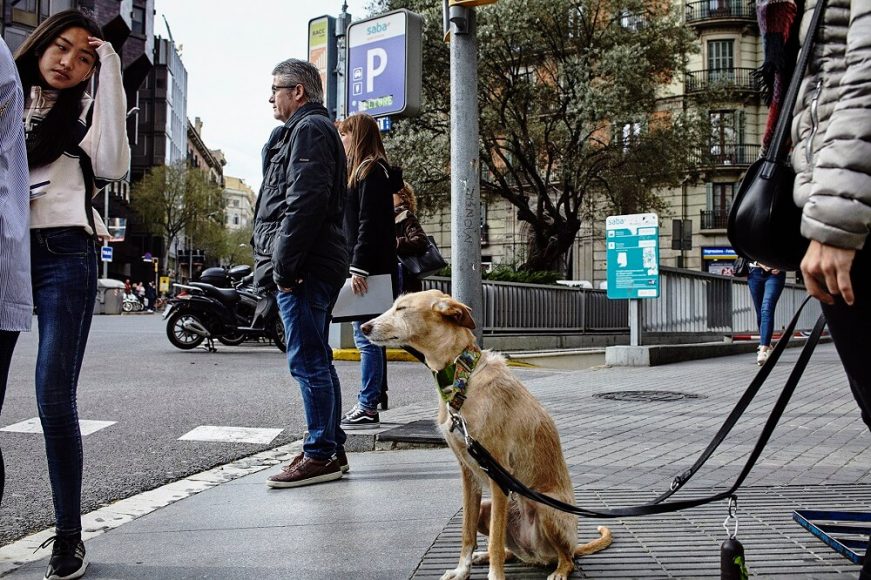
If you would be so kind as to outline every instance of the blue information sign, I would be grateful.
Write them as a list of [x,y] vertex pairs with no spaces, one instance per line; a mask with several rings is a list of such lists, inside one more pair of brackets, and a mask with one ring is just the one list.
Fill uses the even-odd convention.
[[101,246],[101,260],[105,262],[111,262],[113,258],[113,247],[109,246]]
[[607,276],[607,294],[609,299],[657,298],[659,294],[659,234],[658,217],[655,213],[608,216],[606,220]]
[[375,117],[390,115],[401,115],[410,116],[416,114],[420,106],[422,60],[421,37],[421,16],[406,10],[398,10],[389,13],[353,23],[348,29],[348,53],[346,91],[346,99],[349,114],[356,112],[365,112]]

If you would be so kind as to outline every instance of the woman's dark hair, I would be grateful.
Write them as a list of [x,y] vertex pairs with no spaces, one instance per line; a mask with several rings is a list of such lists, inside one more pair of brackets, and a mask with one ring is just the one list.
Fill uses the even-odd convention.
[[[58,99],[46,117],[27,136],[27,154],[29,167],[39,167],[53,162],[67,149],[78,144],[81,138],[76,126],[81,112],[81,99],[89,81],[88,78],[74,87],[59,91]],[[29,96],[31,87],[35,85],[45,85],[38,68],[39,59],[53,41],[66,30],[75,27],[85,29],[89,35],[102,39],[103,35],[99,26],[95,21],[76,10],[67,10],[58,13],[43,21],[15,52],[15,59],[25,96]]]

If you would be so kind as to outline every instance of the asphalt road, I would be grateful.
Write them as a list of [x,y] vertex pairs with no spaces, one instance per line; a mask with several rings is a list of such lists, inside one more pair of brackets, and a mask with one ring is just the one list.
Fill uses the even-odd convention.
[[[84,437],[85,472],[83,486],[83,513],[116,501],[231,461],[299,439],[305,430],[304,414],[297,385],[288,372],[284,355],[271,345],[218,346],[217,354],[203,350],[183,351],[173,348],[165,335],[165,327],[160,315],[95,316],[79,384],[79,412],[81,420],[114,421],[112,425]],[[42,434],[0,432],[0,439],[7,470],[6,489],[0,511],[0,546],[53,524],[54,518]],[[1,428],[37,417],[33,383],[37,337],[35,333],[22,334],[15,352],[0,423]],[[391,408],[424,402],[437,403],[430,373],[419,363],[390,362],[388,369]],[[270,444],[186,441],[178,438],[201,425],[284,429]],[[343,388],[343,409],[355,403],[359,382],[359,362],[336,362]],[[526,380],[549,375],[548,371],[519,369]]]

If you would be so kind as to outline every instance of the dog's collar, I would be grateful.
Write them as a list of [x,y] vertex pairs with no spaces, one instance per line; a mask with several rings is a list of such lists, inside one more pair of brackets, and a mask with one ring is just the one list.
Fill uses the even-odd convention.
[[443,401],[456,411],[460,410],[465,400],[468,380],[477,365],[482,353],[476,344],[472,344],[464,349],[455,360],[440,371],[433,371],[439,393]]

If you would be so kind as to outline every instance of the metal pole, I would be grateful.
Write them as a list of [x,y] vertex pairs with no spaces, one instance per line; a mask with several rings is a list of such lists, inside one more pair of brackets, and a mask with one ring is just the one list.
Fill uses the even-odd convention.
[[630,336],[630,346],[641,346],[641,319],[640,300],[636,299],[629,299],[629,314]]
[[343,2],[342,11],[336,21],[336,30],[335,30],[337,49],[337,84],[336,107],[336,118],[341,120],[347,117],[346,87],[347,81],[346,71],[347,63],[346,53],[347,41],[347,29],[351,21],[351,16],[347,11],[347,2]]
[[193,251],[192,236],[188,235],[187,237],[189,246],[188,250],[189,256],[189,269],[188,282],[191,282],[193,279],[192,272],[193,274],[193,266],[192,253]]
[[479,136],[477,90],[477,60],[478,50],[476,34],[475,9],[452,5],[448,10],[451,27],[450,55],[451,119],[451,194],[452,290],[454,297],[470,307],[479,324],[475,331],[479,344],[482,338],[483,304],[481,276],[479,150]]

